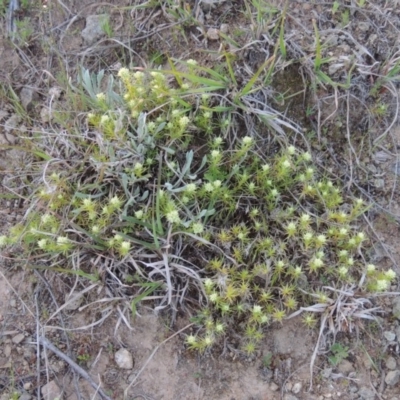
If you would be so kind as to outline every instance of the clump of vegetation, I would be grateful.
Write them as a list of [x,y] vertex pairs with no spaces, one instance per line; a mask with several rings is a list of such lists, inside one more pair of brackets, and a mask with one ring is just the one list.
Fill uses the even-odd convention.
[[[53,132],[31,141],[44,161],[37,164],[31,178],[36,188],[30,195],[30,208],[23,222],[13,227],[9,235],[1,237],[1,246],[20,246],[26,259],[40,260],[40,267],[51,268],[93,277],[98,273],[88,262],[94,254],[112,264],[102,272],[124,271],[123,280],[133,276],[136,282],[161,282],[159,308],[183,302],[189,296],[196,296],[201,308],[195,320],[198,330],[186,338],[189,348],[203,351],[219,342],[233,328],[242,334],[241,349],[250,354],[254,352],[263,336],[263,327],[274,321],[279,322],[300,307],[327,302],[328,293],[324,286],[338,287],[360,283],[365,291],[384,292],[395,277],[394,271],[381,271],[366,261],[362,253],[368,242],[366,235],[352,222],[367,209],[363,199],[345,199],[340,186],[318,170],[310,153],[298,143],[277,143],[271,150],[265,147],[265,140],[244,129],[232,135],[231,126],[238,123],[236,106],[222,107],[213,98],[227,82],[218,83],[219,75],[197,65],[194,60],[184,63],[188,72],[180,73],[173,67],[169,74],[163,71],[131,71],[122,67],[117,84],[111,83],[106,93],[96,90],[97,77],[84,76],[83,83],[91,97],[91,110],[86,115],[87,129],[57,135]],[[312,314],[305,314],[304,321],[310,328],[316,321]]]

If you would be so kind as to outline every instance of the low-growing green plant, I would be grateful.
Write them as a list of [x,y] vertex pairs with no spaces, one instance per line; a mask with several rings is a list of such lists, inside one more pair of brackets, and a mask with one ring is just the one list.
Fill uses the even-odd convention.
[[328,358],[329,362],[335,367],[337,366],[345,359],[349,356],[348,352],[349,348],[339,343],[336,343],[331,346],[330,350],[331,354]]
[[[14,226],[8,235],[0,238],[1,246],[20,246],[25,259],[34,260],[43,268],[56,268],[78,272],[77,267],[94,255],[109,265],[101,273],[122,269],[127,276],[137,275],[150,284],[139,286],[138,301],[149,294],[157,293],[158,308],[183,302],[188,295],[196,296],[200,309],[195,319],[197,330],[186,338],[188,348],[203,351],[222,342],[233,329],[242,335],[241,348],[247,354],[253,354],[263,336],[263,328],[272,322],[279,323],[296,310],[309,306],[303,320],[310,328],[317,322],[312,313],[333,309],[334,301],[329,297],[334,288],[358,285],[361,290],[374,292],[385,291],[396,276],[392,270],[382,271],[365,260],[363,251],[368,244],[367,235],[352,222],[367,209],[364,200],[346,198],[339,185],[317,169],[311,154],[299,145],[275,142],[271,148],[266,148],[265,139],[239,125],[241,112],[255,88],[261,69],[227,103],[218,103],[222,91],[229,87],[230,80],[215,71],[200,66],[192,59],[184,63],[186,71],[180,73],[172,62],[170,71],[119,70],[117,82],[112,79],[106,92],[101,92],[103,74],[96,76],[83,72],[81,82],[90,99],[90,110],[86,110],[85,128],[69,132],[52,132],[32,139],[31,145],[47,156],[29,172],[35,185],[29,197],[30,206],[24,221]],[[91,268],[87,266],[78,275],[90,277],[99,273],[97,263]],[[137,300],[130,304],[135,314]]]

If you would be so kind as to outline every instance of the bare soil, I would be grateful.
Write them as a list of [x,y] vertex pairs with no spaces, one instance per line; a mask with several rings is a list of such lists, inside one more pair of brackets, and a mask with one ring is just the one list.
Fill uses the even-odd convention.
[[[344,332],[322,344],[314,367],[313,388],[310,392],[310,362],[318,337],[318,330],[307,330],[297,318],[267,327],[261,349],[253,357],[238,357],[227,345],[224,351],[193,354],[184,347],[184,335],[190,331],[190,316],[178,313],[175,319],[168,313],[155,315],[149,302],[141,303],[134,321],[118,300],[83,307],[99,298],[107,298],[107,285],[83,283],[77,279],[23,268],[12,261],[13,255],[4,251],[0,267],[0,400],[9,400],[14,392],[25,400],[39,398],[40,387],[54,381],[62,399],[101,399],[100,395],[63,360],[36,344],[38,335],[43,335],[84,369],[112,400],[123,399],[125,390],[129,399],[182,400],[203,399],[234,400],[400,399],[400,384],[387,385],[388,372],[400,370],[400,323],[391,311],[398,295],[372,299],[384,312],[378,322],[363,322],[355,332]],[[365,94],[365,80],[375,83],[384,70],[386,61],[399,51],[400,11],[399,3],[374,0],[359,8],[356,1],[346,2],[333,14],[333,2],[289,2],[287,8],[287,25],[288,49],[293,57],[305,57],[302,64],[289,64],[279,72],[271,90],[289,95],[285,102],[277,95],[275,107],[308,132],[315,131],[324,137],[314,146],[327,170],[352,183],[375,204],[361,222],[377,243],[371,249],[371,257],[382,266],[392,268],[400,275],[400,217],[398,157],[400,146],[400,130],[395,102],[400,96],[398,82],[393,88],[394,92],[376,99]],[[0,16],[0,133],[1,139],[0,170],[3,187],[1,191],[0,230],[5,233],[25,212],[24,205],[6,190],[18,182],[20,166],[24,156],[18,149],[18,136],[40,131],[42,108],[52,105],[48,89],[66,84],[66,78],[77,76],[80,64],[92,70],[104,68],[111,74],[122,65],[141,66],[165,64],[168,56],[180,59],[194,58],[209,66],[218,65],[225,42],[207,38],[207,30],[229,24],[228,36],[239,45],[230,49],[241,62],[241,68],[249,67],[255,70],[271,46],[263,42],[263,31],[237,10],[244,10],[242,1],[227,1],[211,6],[204,4],[197,8],[190,2],[181,4],[184,10],[195,11],[195,20],[176,20],[162,7],[135,8],[131,1],[96,2],[80,1],[50,2],[40,1],[21,11],[20,20],[28,20],[34,31],[22,41],[11,42],[6,29],[5,16]],[[348,100],[336,90],[320,88],[316,94],[307,75],[307,57],[312,57],[314,36],[313,19],[317,22],[326,43],[326,56],[333,57],[346,68],[347,59],[364,60],[368,73],[355,71],[355,88]],[[87,44],[81,35],[90,14],[109,14],[113,37],[100,37],[94,44]],[[14,129],[6,129],[6,122],[17,113],[10,97],[10,87],[20,99],[22,88],[31,88],[36,95],[29,107],[29,121],[18,121]],[[349,348],[348,355],[336,366],[327,360],[334,340]],[[115,361],[115,353],[121,348],[127,349],[133,357],[133,369],[120,369]],[[69,295],[85,291],[82,301],[77,307],[59,309],[70,300]],[[388,104],[388,111],[380,118],[373,118],[366,112],[381,104]],[[351,139],[358,158],[349,157],[347,133],[349,118],[351,122]],[[276,1],[264,7],[282,9],[286,4]],[[373,142],[386,128],[389,133],[377,144]],[[399,286],[394,285],[391,292],[399,292]]]

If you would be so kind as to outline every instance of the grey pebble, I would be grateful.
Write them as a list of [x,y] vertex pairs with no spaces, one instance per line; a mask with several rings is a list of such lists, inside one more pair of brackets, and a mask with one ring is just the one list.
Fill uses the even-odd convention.
[[385,383],[389,386],[394,386],[399,382],[400,378],[400,370],[396,370],[392,371],[389,371],[386,375],[385,379]]

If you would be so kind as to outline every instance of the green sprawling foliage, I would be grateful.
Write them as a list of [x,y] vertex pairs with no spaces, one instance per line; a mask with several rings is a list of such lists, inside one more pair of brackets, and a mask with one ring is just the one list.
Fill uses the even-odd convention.
[[[83,83],[91,99],[92,111],[86,114],[86,129],[62,138],[64,150],[55,155],[52,151],[62,139],[54,133],[35,139],[33,143],[46,157],[34,178],[37,188],[30,196],[31,206],[25,220],[0,239],[2,245],[21,246],[24,254],[44,266],[62,266],[64,270],[76,268],[75,259],[89,253],[114,261],[113,270],[124,268],[129,272],[121,279],[162,283],[157,290],[161,297],[158,307],[183,303],[187,297],[196,297],[201,308],[195,320],[199,331],[187,337],[188,347],[202,351],[215,344],[235,326],[242,334],[241,348],[251,354],[263,336],[262,328],[272,321],[280,321],[300,307],[327,302],[329,295],[324,286],[336,287],[357,284],[366,291],[385,291],[395,276],[393,271],[380,271],[365,259],[363,251],[368,241],[365,233],[351,223],[367,209],[363,200],[345,198],[340,187],[315,167],[311,153],[297,143],[265,148],[263,139],[243,129],[238,135],[230,135],[230,125],[237,122],[239,98],[229,107],[220,107],[213,96],[228,85],[219,76],[189,60],[185,64],[187,72],[169,71],[130,71],[124,68],[119,71],[117,80],[104,92],[99,91],[97,79],[84,74]],[[303,322],[311,327],[317,321],[311,313],[305,313]],[[97,273],[92,269],[85,273]]]

